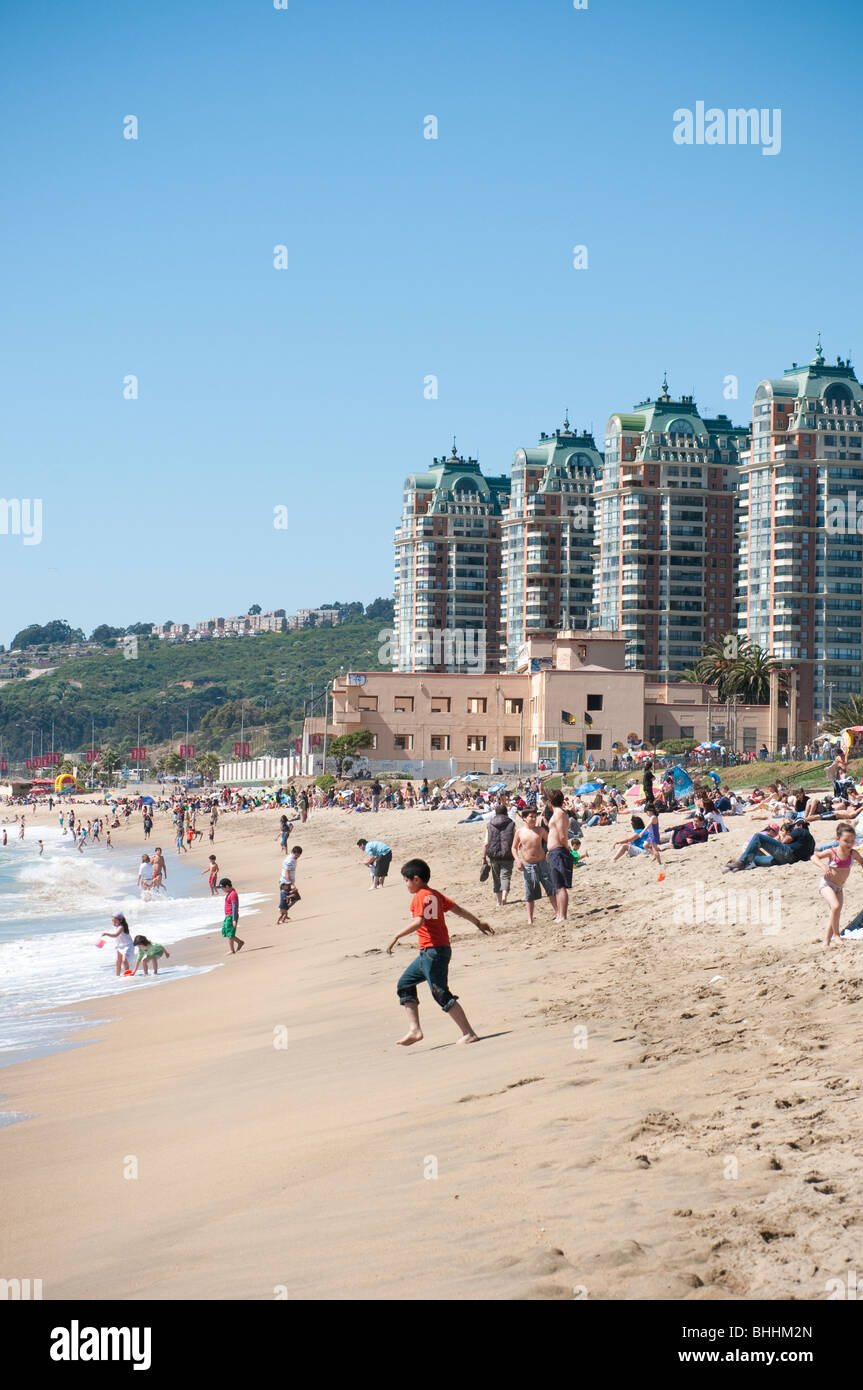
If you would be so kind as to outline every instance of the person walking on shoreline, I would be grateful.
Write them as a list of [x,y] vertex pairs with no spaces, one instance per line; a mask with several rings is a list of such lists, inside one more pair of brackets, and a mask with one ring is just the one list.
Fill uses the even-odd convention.
[[299,858],[302,854],[302,848],[296,844],[284,858],[281,870],[279,889],[280,893],[279,904],[280,913],[276,925],[290,921],[289,914],[290,908],[300,900],[300,895],[296,887],[296,872]]
[[224,878],[219,883],[219,888],[227,890],[224,905],[224,917],[221,931],[223,936],[228,940],[231,954],[237,953],[243,949],[245,942],[237,936],[237,930],[239,911],[239,899],[230,879]]

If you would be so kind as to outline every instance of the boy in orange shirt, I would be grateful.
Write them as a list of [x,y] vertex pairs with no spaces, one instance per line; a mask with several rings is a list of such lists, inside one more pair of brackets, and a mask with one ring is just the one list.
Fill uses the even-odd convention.
[[397,985],[399,1000],[407,1012],[409,1020],[408,1033],[398,1041],[398,1045],[407,1046],[423,1039],[419,1021],[419,1006],[416,986],[424,980],[428,983],[434,999],[453,1019],[461,1031],[460,1043],[472,1043],[480,1040],[472,1029],[461,1006],[448,988],[448,970],[452,952],[444,913],[449,910],[471,922],[485,935],[494,934],[492,927],[429,886],[431,871],[425,860],[412,859],[402,867],[401,874],[412,897],[411,906],[412,920],[410,925],[395,935],[386,950],[389,956],[400,938],[417,931],[420,954],[402,974]]

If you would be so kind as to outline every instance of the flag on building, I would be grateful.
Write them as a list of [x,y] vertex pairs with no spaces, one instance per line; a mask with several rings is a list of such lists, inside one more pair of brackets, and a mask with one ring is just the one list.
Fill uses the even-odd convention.
[[583,717],[584,724],[588,726],[593,726],[593,721],[592,716],[585,710]]
[[570,712],[563,710],[561,712],[561,722],[568,725],[576,725],[576,717]]

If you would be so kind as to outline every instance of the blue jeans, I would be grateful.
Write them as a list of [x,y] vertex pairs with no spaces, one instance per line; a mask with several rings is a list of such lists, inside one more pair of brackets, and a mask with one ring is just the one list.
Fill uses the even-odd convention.
[[783,865],[792,862],[794,847],[777,840],[763,832],[757,832],[750,840],[740,858],[740,862],[747,868],[751,862],[760,866]]
[[421,948],[419,955],[404,971],[397,984],[398,997],[401,1004],[411,1003],[418,1004],[417,985],[425,980],[429,985],[433,998],[445,1012],[449,1011],[456,1001],[458,997],[451,993],[448,987],[448,970],[452,952],[449,946]]

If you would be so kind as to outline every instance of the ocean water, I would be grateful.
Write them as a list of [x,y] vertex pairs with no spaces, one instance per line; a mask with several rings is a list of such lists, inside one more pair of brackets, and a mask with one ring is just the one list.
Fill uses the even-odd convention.
[[[133,936],[139,932],[167,946],[221,924],[223,896],[211,897],[202,871],[207,858],[177,856],[167,851],[168,894],[155,894],[145,902],[135,884],[141,851],[92,845],[80,854],[58,828],[28,828],[24,841],[17,839],[17,826],[7,825],[8,845],[0,848],[0,1067],[75,1044],[75,1031],[95,1022],[70,1012],[54,1013],[56,1007],[105,997],[107,1022],[110,1017],[110,998],[132,989],[153,988],[215,968],[176,964],[176,957],[160,962],[159,976],[116,977],[114,942],[107,940],[101,949],[96,944],[103,930],[113,930],[111,915],[117,911],[125,914]],[[257,912],[265,895],[250,893],[240,895],[241,919]],[[0,1125],[17,1117],[4,1111],[0,1095]],[[39,857],[38,838],[44,841],[44,854]]]

